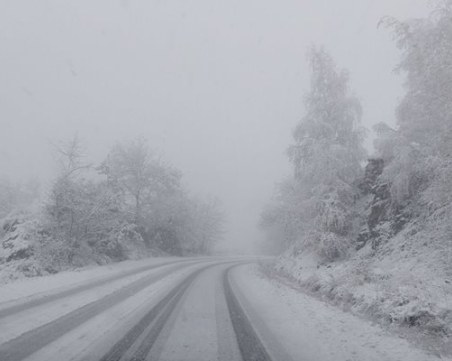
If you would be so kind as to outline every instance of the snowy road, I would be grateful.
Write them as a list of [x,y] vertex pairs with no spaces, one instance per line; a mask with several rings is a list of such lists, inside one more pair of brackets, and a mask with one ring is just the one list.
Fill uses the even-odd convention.
[[[211,360],[215,359],[228,360],[241,359],[241,354],[249,355],[250,351],[237,343],[236,332],[241,332],[248,341],[251,328],[241,326],[246,320],[236,318],[243,315],[227,276],[229,268],[247,261],[239,260],[186,259],[146,265],[67,288],[27,295],[26,297],[6,301],[0,304],[0,361],[29,360],[140,360],[151,359],[174,360]],[[250,342],[253,354],[264,355],[265,350]],[[235,315],[232,323],[230,315]]]
[[[51,276],[45,286],[38,280],[16,285],[1,287],[2,297],[0,305],[0,361],[33,360],[84,360],[88,361],[139,360],[221,360],[307,360],[401,360],[426,361],[435,358],[411,347],[403,340],[394,339],[353,316],[330,309],[320,302],[273,284],[259,276],[255,266],[248,265],[254,261],[243,259],[194,259],[139,262],[100,274],[95,268],[88,272]],[[9,297],[3,293],[9,289],[13,295]],[[32,288],[37,284],[42,286],[37,289]]]

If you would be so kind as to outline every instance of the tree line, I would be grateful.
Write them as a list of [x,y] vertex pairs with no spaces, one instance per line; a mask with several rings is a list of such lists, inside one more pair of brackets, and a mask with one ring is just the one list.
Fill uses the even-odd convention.
[[[293,170],[292,174],[280,183],[272,200],[262,213],[261,225],[266,231],[273,248],[280,252],[291,248],[295,253],[313,251],[326,262],[344,258],[353,250],[362,246],[359,242],[371,240],[374,248],[400,231],[407,222],[414,219],[420,224],[429,225],[436,233],[436,243],[450,246],[450,221],[452,213],[452,0],[440,1],[434,12],[426,18],[401,22],[392,18],[384,18],[379,25],[390,29],[401,52],[401,59],[395,70],[404,76],[405,93],[396,110],[396,127],[392,128],[384,122],[375,125],[375,152],[365,167],[368,156],[363,146],[365,130],[361,125],[362,108],[358,98],[350,91],[348,71],[338,68],[333,59],[323,48],[312,48],[309,52],[311,75],[310,91],[304,97],[305,114],[293,132],[293,143],[289,146],[287,154]],[[377,230],[371,216],[392,221],[386,230]],[[369,213],[363,205],[369,192],[373,194],[373,208]],[[371,178],[371,189],[366,189],[365,184]]]
[[[219,201],[213,198],[201,199],[190,195],[181,183],[182,173],[166,163],[152,152],[144,138],[114,145],[100,164],[89,164],[84,150],[77,136],[67,141],[55,145],[55,153],[58,166],[58,173],[44,199],[43,203],[33,215],[35,222],[33,253],[50,269],[57,270],[70,265],[82,265],[92,261],[103,263],[156,254],[179,255],[210,254],[222,234],[224,217]],[[4,222],[4,227],[15,227],[17,217],[13,211],[30,202],[30,187],[20,188],[4,181],[0,188],[1,197],[5,199],[1,216],[11,220]]]

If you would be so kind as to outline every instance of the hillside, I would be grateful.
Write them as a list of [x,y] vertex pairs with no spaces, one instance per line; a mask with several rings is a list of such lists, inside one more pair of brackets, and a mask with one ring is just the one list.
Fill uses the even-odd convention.
[[356,202],[363,208],[362,229],[354,241],[355,246],[345,258],[332,262],[326,262],[314,252],[306,252],[295,245],[283,254],[275,264],[276,275],[287,279],[294,285],[354,313],[389,326],[403,326],[397,330],[410,336],[441,353],[451,353],[450,337],[452,332],[452,245],[450,220],[452,213],[451,203],[428,214],[419,207],[417,196],[402,208],[394,209],[387,183],[381,180],[383,165],[382,159],[372,159],[367,166],[365,176],[360,184],[361,193]]

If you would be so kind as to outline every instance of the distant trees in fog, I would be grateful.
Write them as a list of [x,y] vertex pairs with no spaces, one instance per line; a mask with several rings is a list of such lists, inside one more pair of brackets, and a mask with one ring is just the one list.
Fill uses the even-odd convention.
[[[81,265],[94,261],[99,263],[141,257],[145,255],[165,252],[172,255],[207,254],[211,252],[216,242],[222,235],[223,215],[218,201],[197,199],[189,195],[181,184],[181,175],[179,171],[166,164],[150,150],[145,140],[139,139],[114,145],[100,165],[88,164],[80,140],[76,137],[55,146],[58,173],[39,211],[33,215],[38,221],[33,245],[34,253],[49,270],[57,270],[69,265]],[[20,227],[20,221],[10,220],[16,210],[27,203],[26,197],[32,197],[33,187],[19,188],[5,181],[0,184],[0,218],[6,217],[6,224],[16,224]]]
[[133,206],[133,215],[135,223],[139,224],[142,220],[144,208],[148,205],[152,204],[155,199],[163,194],[169,194],[177,191],[180,187],[180,180],[181,176],[179,172],[166,165],[151,153],[146,143],[142,138],[125,144],[118,143],[111,149],[105,160],[98,169],[100,173],[106,176],[107,183],[111,186],[121,191],[122,195],[125,197],[125,201]]
[[40,193],[40,183],[36,180],[30,180],[24,183],[11,182],[8,178],[0,178],[0,219],[6,216],[14,210],[25,206],[29,206],[36,201]]

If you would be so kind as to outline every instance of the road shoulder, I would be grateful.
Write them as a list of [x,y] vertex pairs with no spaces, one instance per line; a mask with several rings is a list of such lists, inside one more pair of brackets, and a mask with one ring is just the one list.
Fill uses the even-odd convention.
[[390,361],[428,361],[439,360],[437,356],[415,348],[405,340],[394,336],[380,327],[343,311],[326,303],[288,287],[275,280],[268,279],[260,272],[257,265],[237,267],[232,273],[232,277],[254,310],[271,329],[274,335],[280,342],[286,351],[295,359],[314,359],[318,361],[356,360],[377,361],[385,360]]

